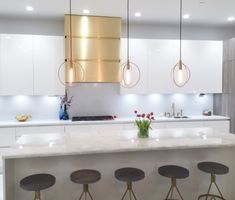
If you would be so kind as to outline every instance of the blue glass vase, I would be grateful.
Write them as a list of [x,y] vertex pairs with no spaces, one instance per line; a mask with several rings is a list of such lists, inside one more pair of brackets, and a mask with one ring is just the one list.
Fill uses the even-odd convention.
[[63,120],[64,112],[63,106],[61,104],[59,112],[59,119],[62,120]]

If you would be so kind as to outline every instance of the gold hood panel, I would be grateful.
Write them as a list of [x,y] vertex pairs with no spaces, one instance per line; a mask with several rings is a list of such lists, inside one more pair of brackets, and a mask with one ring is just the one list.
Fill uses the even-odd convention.
[[[72,15],[72,27],[73,47],[72,51],[73,55],[73,59],[77,61],[84,69],[84,73],[83,80],[81,80],[82,72],[80,68],[76,66],[75,73],[75,82],[95,82],[102,83],[109,82],[116,83],[120,82],[120,49],[121,27],[121,18],[111,17],[88,16],[84,16]],[[69,60],[70,50],[69,42],[70,28],[70,20],[69,15],[65,15],[65,51],[66,59]],[[66,80],[68,83],[69,69],[69,65],[67,65],[66,76]]]

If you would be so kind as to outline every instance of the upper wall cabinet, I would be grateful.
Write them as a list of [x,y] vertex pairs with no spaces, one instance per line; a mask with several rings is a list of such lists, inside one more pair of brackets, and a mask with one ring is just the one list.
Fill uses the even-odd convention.
[[[34,95],[63,95],[65,90],[63,84],[60,83],[58,76],[59,76],[58,71],[59,67],[64,61],[64,37],[58,36],[33,36],[33,46],[34,80]],[[62,66],[60,75],[63,83],[65,80],[65,66]]]
[[33,57],[32,36],[18,35],[1,35],[0,48],[1,48],[0,53],[0,95],[21,95],[25,94],[29,95],[33,95]]
[[[4,34],[0,36],[0,95],[64,95],[64,86],[59,82],[58,75],[58,69],[60,64],[64,62],[64,38],[56,36],[47,36],[25,35],[18,35]],[[65,76],[64,69],[61,72],[61,77],[64,78]]]
[[[172,69],[179,59],[179,40],[163,40],[141,39],[131,39],[131,51],[133,52],[131,55],[131,61],[139,57],[139,59],[145,60],[145,63],[135,62],[140,66],[141,72],[145,70],[145,73],[141,74],[141,81],[137,86],[131,89],[127,89],[121,88],[121,93],[145,94],[156,93],[222,93],[222,62],[223,46],[222,41],[183,41],[182,54],[182,60],[189,68],[191,72],[191,77],[189,82],[184,87],[180,88],[174,85],[171,75]],[[143,52],[139,44],[140,42],[145,47]],[[137,48],[140,52],[137,54],[135,53]],[[125,50],[124,46],[121,50]],[[145,87],[141,87],[144,83]]]

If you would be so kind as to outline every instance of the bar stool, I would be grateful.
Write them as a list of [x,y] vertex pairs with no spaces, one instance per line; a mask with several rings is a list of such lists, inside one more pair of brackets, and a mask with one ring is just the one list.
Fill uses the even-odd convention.
[[86,200],[87,200],[87,195],[89,195],[90,199],[93,200],[93,198],[90,193],[89,190],[89,184],[91,184],[97,182],[101,179],[101,174],[100,172],[96,170],[86,169],[81,169],[83,170],[79,170],[72,173],[70,177],[72,182],[83,185],[83,191],[80,196],[79,199],[80,200],[83,198],[84,195],[85,199]]
[[41,190],[44,190],[54,185],[56,180],[56,179],[53,175],[47,174],[33,174],[35,175],[31,175],[24,178],[20,181],[20,187],[25,190],[30,191],[34,191],[35,193],[35,195],[34,200],[41,200],[40,193]]
[[[222,194],[216,182],[216,175],[223,175],[228,173],[229,172],[229,168],[226,166],[222,164],[214,162],[202,162],[198,164],[198,169],[206,173],[212,174],[211,175],[211,179],[208,191],[206,194],[203,194],[198,197],[198,200],[202,198],[205,198],[207,200],[208,198],[213,199],[218,199],[225,200],[225,199]],[[210,193],[212,185],[213,184],[214,184],[219,193],[219,195],[212,194]]]
[[[158,169],[159,174],[165,177],[170,178],[171,178],[171,186],[169,191],[165,199],[166,200],[172,200],[174,191],[175,188],[177,192],[182,200],[183,200],[183,197],[178,188],[176,182],[177,179],[183,179],[188,177],[189,175],[189,170],[188,170],[185,168],[179,166],[173,165],[165,165],[167,166],[163,166]],[[170,196],[170,199],[169,198]]]
[[144,179],[145,175],[144,171],[141,170],[136,168],[120,168],[115,171],[115,176],[117,180],[121,181],[126,182],[127,186],[127,188],[124,194],[121,199],[122,200],[124,199],[128,192],[129,190],[129,196],[130,200],[132,199],[132,195],[133,196],[135,200],[137,200],[136,196],[133,190],[132,183],[140,180]]

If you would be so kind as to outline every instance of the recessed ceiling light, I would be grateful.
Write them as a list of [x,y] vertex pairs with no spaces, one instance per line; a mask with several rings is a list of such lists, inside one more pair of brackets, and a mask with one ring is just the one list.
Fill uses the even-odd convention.
[[189,19],[190,18],[190,14],[184,14],[183,17],[183,19]]
[[83,14],[89,14],[90,12],[90,10],[86,9],[84,9],[83,12]]
[[141,12],[137,12],[133,15],[135,15],[135,17],[141,17],[142,16]]
[[26,6],[26,10],[29,11],[34,11],[34,8],[31,6]]
[[203,6],[202,5],[206,4],[206,1],[201,1],[200,0],[199,5]]
[[231,16],[227,18],[227,21],[234,21],[235,19],[233,16]]

